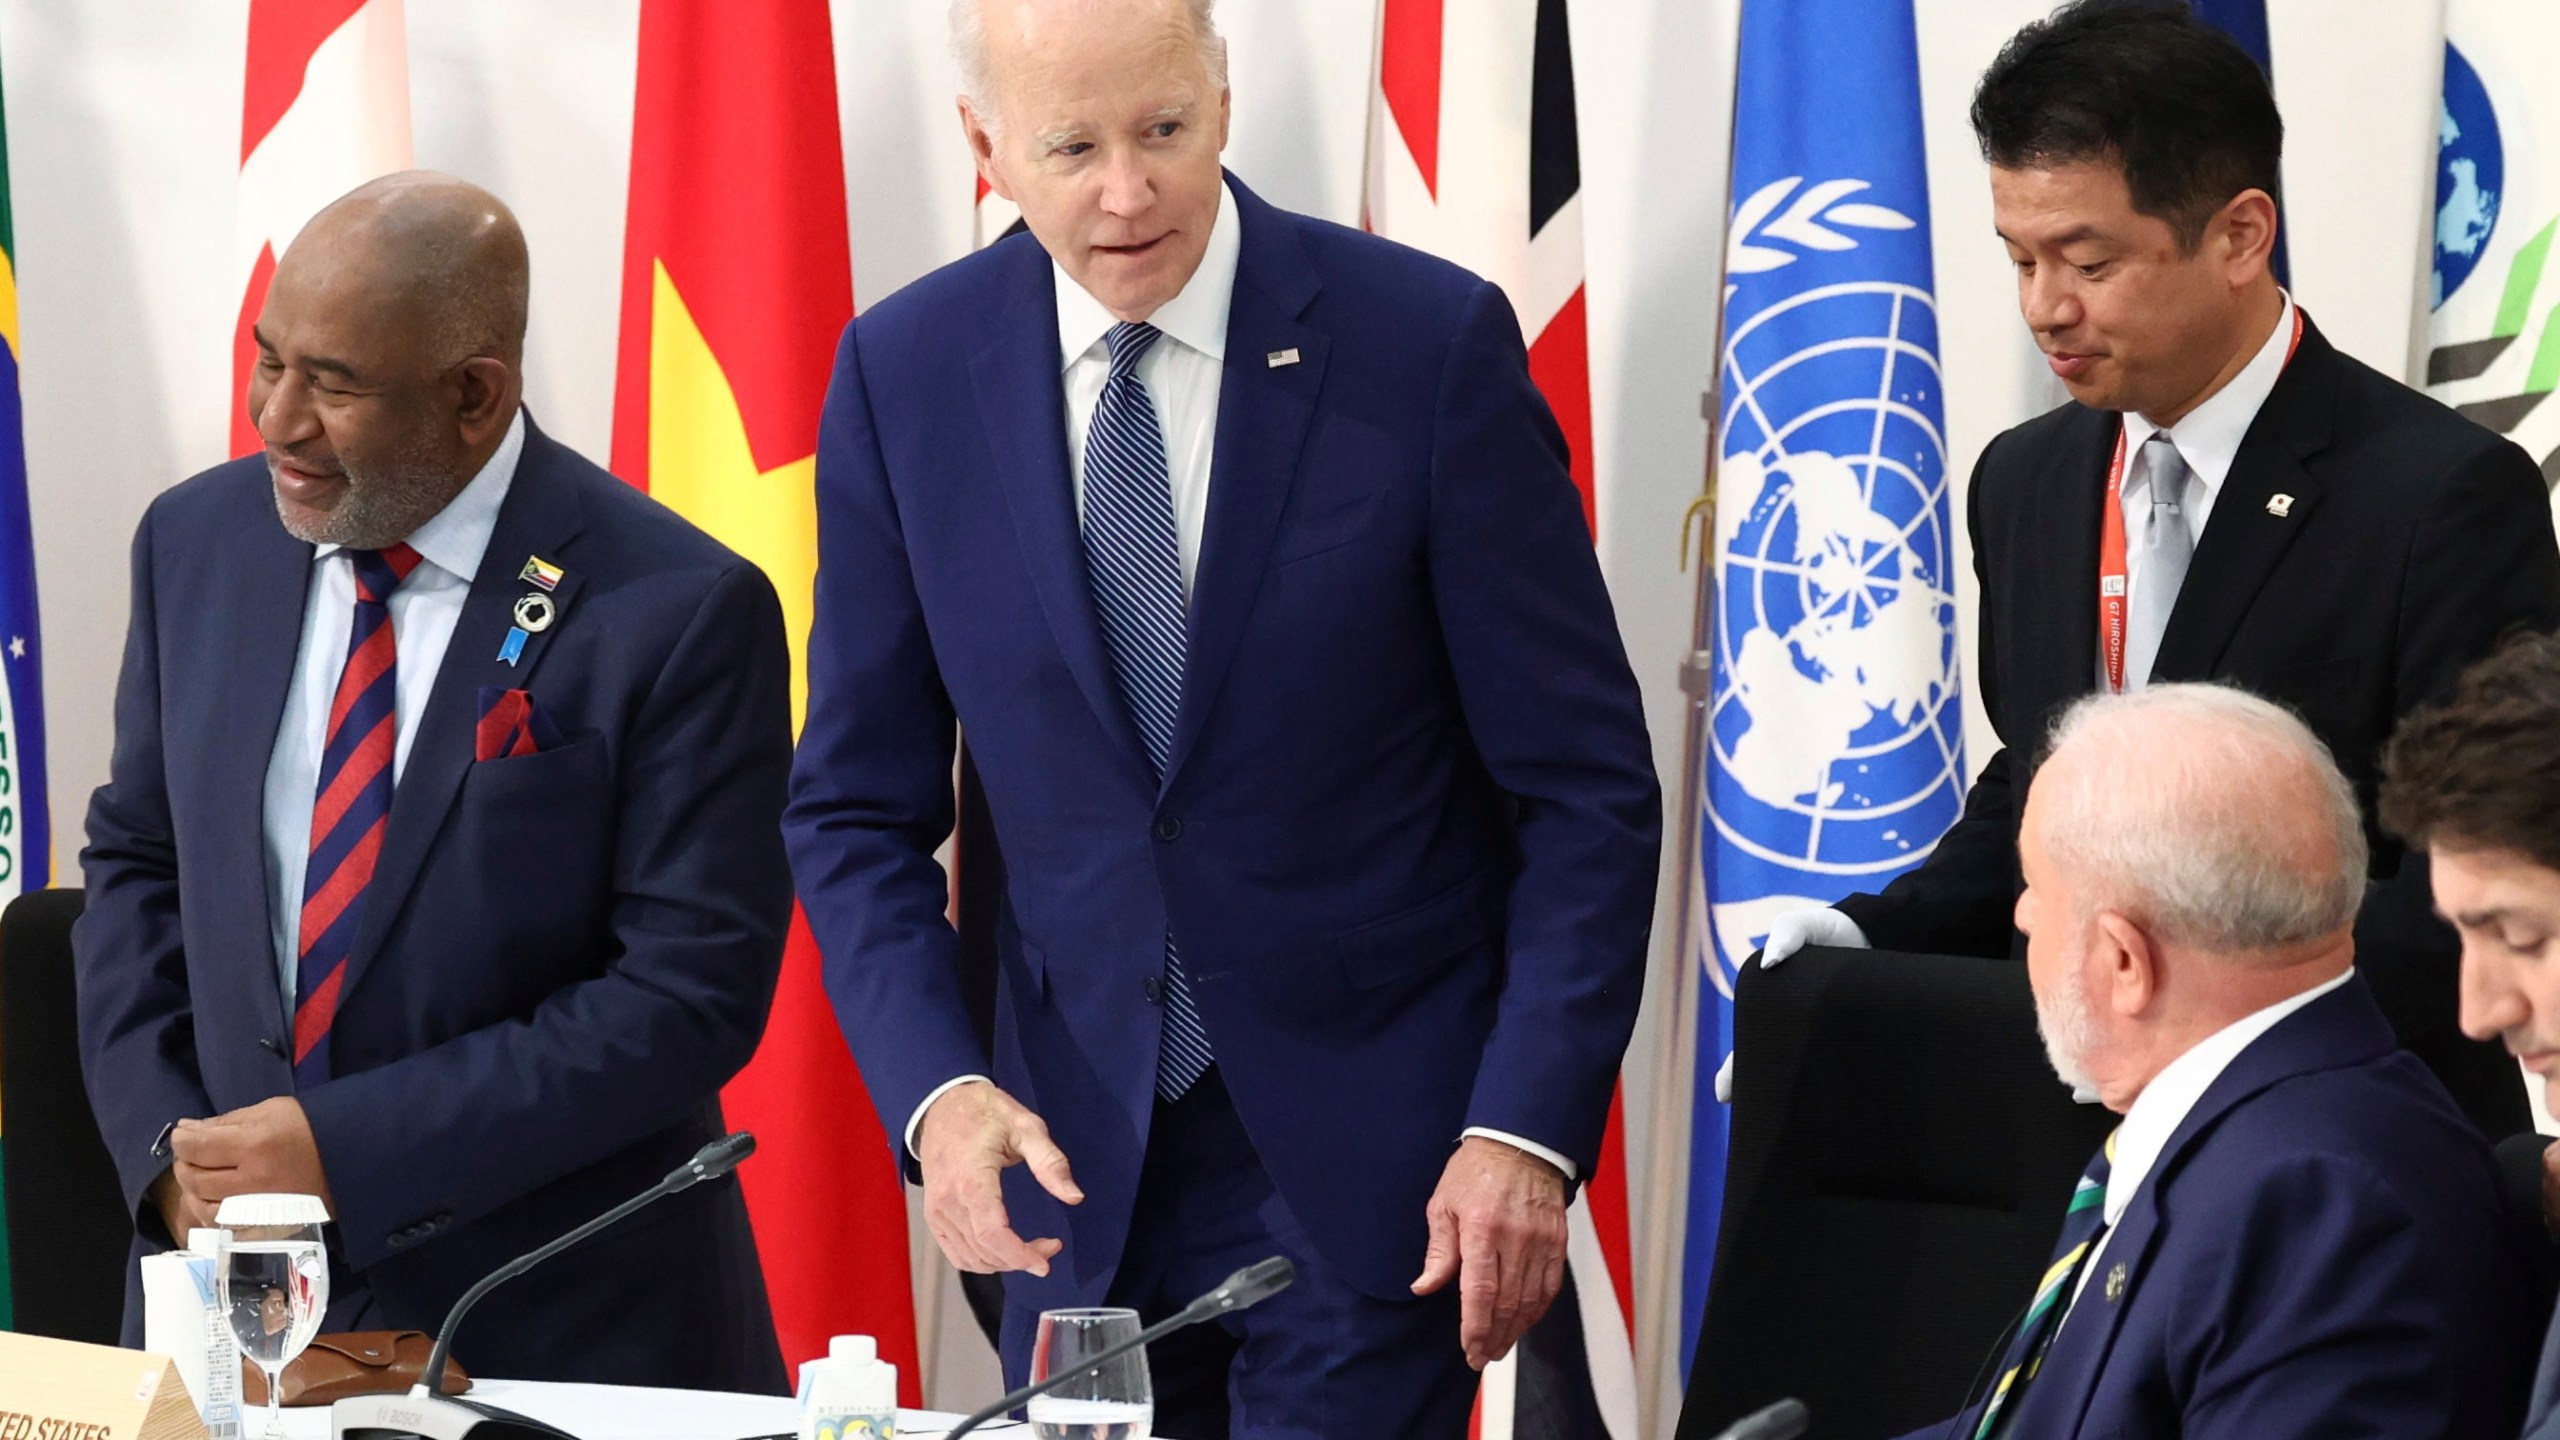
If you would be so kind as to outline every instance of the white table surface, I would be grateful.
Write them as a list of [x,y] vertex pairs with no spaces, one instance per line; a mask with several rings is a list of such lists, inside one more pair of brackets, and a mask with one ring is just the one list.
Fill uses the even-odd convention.
[[[797,1431],[798,1407],[792,1399],[701,1391],[476,1379],[467,1399],[489,1403],[557,1426],[582,1440],[745,1440]],[[285,1409],[283,1416],[287,1440],[328,1440],[330,1412],[324,1407]],[[898,1432],[902,1440],[935,1440],[962,1417],[924,1411],[900,1411]],[[1021,1421],[999,1420],[970,1433],[1021,1440],[1031,1432]],[[243,1433],[247,1440],[258,1440],[263,1428],[263,1411],[252,1407],[244,1416]]]

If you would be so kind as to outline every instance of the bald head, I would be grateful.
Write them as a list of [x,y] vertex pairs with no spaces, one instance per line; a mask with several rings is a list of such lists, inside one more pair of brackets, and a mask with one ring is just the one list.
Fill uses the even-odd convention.
[[2165,684],[2127,695],[2091,697],[2070,709],[2056,727],[2053,751],[2034,779],[2021,825],[2019,855],[2024,886],[2015,911],[2048,1055],[2064,1080],[2123,1112],[2168,1064],[2232,1023],[2340,977],[2353,961],[2352,927],[2365,886],[2366,844],[2355,796],[2321,742],[2292,714],[2234,688]]
[[309,270],[313,282],[345,287],[351,299],[415,324],[408,333],[422,344],[426,363],[449,366],[475,356],[489,356],[515,368],[521,361],[530,289],[527,245],[514,215],[497,197],[474,184],[435,172],[410,170],[371,181],[327,206],[304,227],[279,265],[278,282],[291,270]]
[[2367,848],[2356,798],[2324,746],[2300,720],[2274,704],[2223,685],[2165,685],[2121,696],[2094,696],[2069,710],[2055,729],[2053,750],[2035,780],[2045,844],[2053,863],[2068,870],[2086,902],[2131,914],[2161,941],[2232,956],[2287,951],[2351,926],[2365,885]]
[[261,360],[248,397],[275,481],[280,515],[288,531],[307,541],[376,549],[402,540],[451,501],[495,453],[517,414],[529,285],[526,242],[513,215],[494,195],[462,180],[429,172],[407,172],[372,181],[329,205],[305,226],[278,264],[256,330]]

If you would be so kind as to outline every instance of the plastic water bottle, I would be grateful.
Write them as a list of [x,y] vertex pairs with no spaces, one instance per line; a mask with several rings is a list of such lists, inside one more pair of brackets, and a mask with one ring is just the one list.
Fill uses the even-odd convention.
[[186,1248],[143,1257],[141,1268],[145,1305],[145,1350],[170,1356],[204,1423],[208,1440],[240,1440],[241,1361],[237,1344],[218,1301],[218,1280],[231,1236],[227,1229],[200,1228],[189,1231]]
[[797,1397],[802,1411],[798,1440],[890,1440],[896,1434],[896,1366],[879,1360],[875,1340],[867,1335],[834,1336],[827,1357],[802,1364]]

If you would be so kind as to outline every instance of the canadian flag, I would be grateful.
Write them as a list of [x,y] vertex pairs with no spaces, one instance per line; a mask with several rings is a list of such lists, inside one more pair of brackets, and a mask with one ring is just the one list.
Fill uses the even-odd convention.
[[235,268],[243,287],[235,338],[235,373],[231,436],[233,454],[250,454],[262,444],[247,411],[246,394],[258,356],[253,330],[279,257],[306,222],[325,205],[372,178],[409,168],[413,162],[403,0],[249,0]]
[[[1383,0],[1368,137],[1364,224],[1373,232],[1456,262],[1502,286],[1523,327],[1532,375],[1565,433],[1587,524],[1596,518],[1577,127],[1566,0]],[[1631,1260],[1621,1103],[1614,1102],[1603,1153],[1570,1210],[1567,1278],[1553,1308],[1506,1359],[1487,1369],[1476,1430],[1486,1440],[1535,1435],[1563,1440],[1636,1440],[1638,1421]]]

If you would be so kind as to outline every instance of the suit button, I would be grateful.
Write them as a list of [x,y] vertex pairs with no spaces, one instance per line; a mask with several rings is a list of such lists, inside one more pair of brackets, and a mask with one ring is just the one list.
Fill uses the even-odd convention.
[[1142,989],[1146,1002],[1151,1005],[1160,1005],[1162,1001],[1163,987],[1159,978],[1151,976],[1144,980]]
[[1183,823],[1178,817],[1167,815],[1158,819],[1154,828],[1155,837],[1161,841],[1170,842],[1178,839],[1183,832]]

